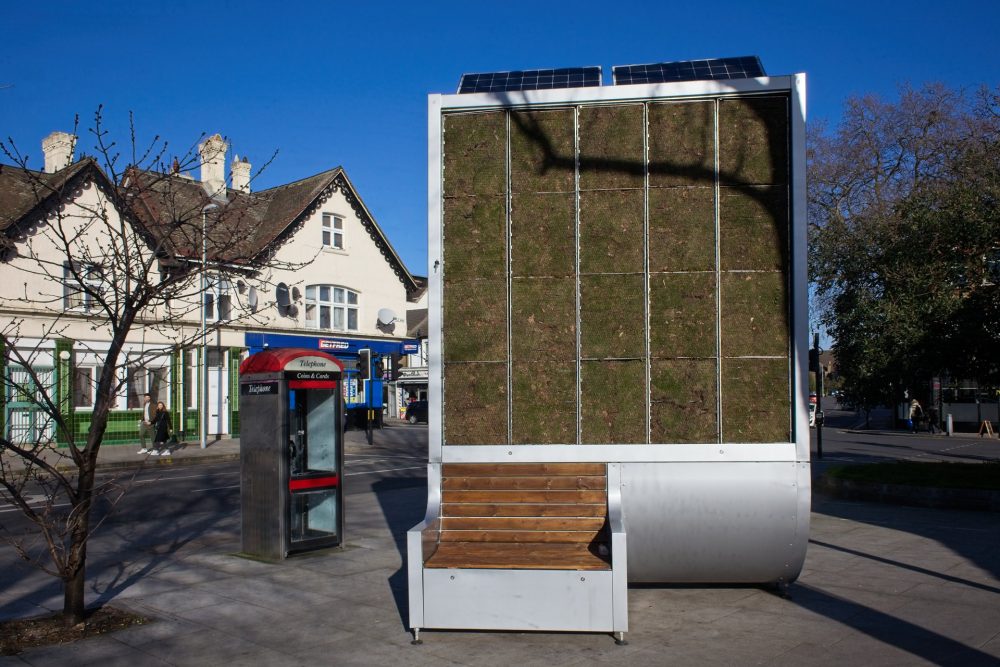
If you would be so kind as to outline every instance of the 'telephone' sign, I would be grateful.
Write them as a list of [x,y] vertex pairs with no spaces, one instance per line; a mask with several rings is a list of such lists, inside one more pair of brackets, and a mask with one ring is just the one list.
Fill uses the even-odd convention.
[[284,372],[294,372],[298,371],[309,372],[340,372],[340,367],[333,361],[323,357],[303,356],[292,359],[284,365]]

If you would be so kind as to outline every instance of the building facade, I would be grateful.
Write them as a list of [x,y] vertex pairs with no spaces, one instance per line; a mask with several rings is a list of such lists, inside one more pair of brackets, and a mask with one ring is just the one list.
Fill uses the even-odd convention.
[[[168,174],[131,170],[115,184],[93,159],[73,160],[73,136],[55,132],[46,139],[46,167],[42,172],[0,164],[0,318],[12,321],[5,330],[3,436],[19,442],[57,438],[52,421],[37,405],[35,385],[45,386],[78,436],[87,432],[111,332],[102,320],[102,296],[120,293],[113,281],[127,279],[128,241],[146,244],[134,257],[157,256],[151,274],[168,281],[173,272],[187,272],[191,288],[151,302],[136,319],[115,370],[118,382],[105,442],[135,441],[144,393],[168,405],[176,433],[189,438],[200,431],[202,393],[207,394],[207,433],[221,437],[239,434],[238,371],[241,358],[266,347],[302,347],[332,351],[352,369],[360,349],[402,354],[406,342],[405,313],[423,293],[340,166],[260,193],[250,190],[251,163],[235,155],[228,179],[224,167],[229,145],[217,134],[200,145],[199,176],[179,168]],[[118,210],[130,195],[142,200]],[[128,229],[128,235],[114,235],[114,229]]]

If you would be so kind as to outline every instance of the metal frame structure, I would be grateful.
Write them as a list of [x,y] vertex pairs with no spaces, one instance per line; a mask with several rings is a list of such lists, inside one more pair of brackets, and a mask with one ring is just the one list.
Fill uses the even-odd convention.
[[[411,625],[415,628],[533,629],[624,632],[627,628],[627,582],[791,583],[802,569],[808,538],[811,485],[809,465],[806,233],[805,74],[750,79],[694,81],[551,90],[429,96],[429,129],[429,435],[428,506],[425,520],[410,530],[407,538]],[[642,444],[443,445],[443,338],[443,115],[448,112],[577,107],[608,104],[721,99],[778,93],[790,96],[789,197],[790,245],[788,275],[791,327],[789,357],[791,418],[789,443],[726,443],[700,444],[649,442]],[[608,502],[614,557],[611,586],[605,591],[597,581],[591,591],[608,610],[594,613],[569,587],[561,572],[545,570],[528,573],[494,570],[429,570],[422,566],[441,509],[441,465],[448,463],[539,463],[543,462],[602,462],[608,465]],[[515,579],[525,584],[518,592],[535,591],[516,600],[501,593]],[[463,575],[468,586],[462,593],[453,583]],[[718,254],[719,208],[716,196],[715,221]],[[648,229],[648,187],[642,225]],[[643,251],[648,284],[648,248]],[[627,533],[627,569],[623,561]],[[562,600],[554,611],[552,596]],[[643,149],[648,165],[648,138]],[[647,387],[649,341],[647,332]]]

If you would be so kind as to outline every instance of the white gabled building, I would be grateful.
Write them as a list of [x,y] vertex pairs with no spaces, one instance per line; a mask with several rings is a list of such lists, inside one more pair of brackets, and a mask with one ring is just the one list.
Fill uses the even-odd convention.
[[[300,347],[325,350],[341,358],[348,369],[354,369],[360,349],[370,349],[375,356],[398,359],[418,348],[406,335],[406,313],[424,293],[424,285],[410,273],[341,167],[258,192],[251,191],[251,165],[245,158],[233,157],[229,180],[224,168],[229,146],[218,134],[202,143],[200,176],[130,171],[121,184],[112,183],[93,159],[73,160],[73,136],[55,132],[46,139],[46,169],[40,172],[0,164],[0,317],[21,321],[18,346],[37,351],[30,363],[55,385],[71,387],[68,403],[75,429],[86,431],[101,354],[107,340],[90,302],[73,286],[75,280],[100,282],[102,275],[97,265],[80,272],[63,268],[66,249],[60,251],[49,233],[56,215],[60,221],[78,219],[82,230],[94,210],[107,211],[107,220],[120,220],[107,193],[136,188],[143,200],[128,223],[152,246],[162,245],[169,257],[162,266],[200,267],[202,210],[208,231],[208,267],[227,260],[224,251],[213,254],[213,248],[239,246],[240,256],[266,259],[270,268],[259,272],[251,263],[210,282],[201,304],[179,301],[145,311],[134,327],[118,370],[123,385],[104,441],[134,441],[142,394],[148,391],[168,404],[176,430],[191,436],[199,431],[201,344],[178,346],[175,342],[200,331],[202,308],[211,328],[207,340],[209,434],[222,436],[239,434],[238,367],[242,357],[265,348]],[[5,436],[27,438],[39,436],[31,402],[6,395],[2,416]],[[89,256],[88,248],[101,248],[100,233],[81,234],[72,256]],[[23,372],[4,355],[4,379]],[[177,222],[182,216],[192,231],[179,243]],[[209,206],[225,197],[222,210]],[[381,400],[382,386],[373,387]]]

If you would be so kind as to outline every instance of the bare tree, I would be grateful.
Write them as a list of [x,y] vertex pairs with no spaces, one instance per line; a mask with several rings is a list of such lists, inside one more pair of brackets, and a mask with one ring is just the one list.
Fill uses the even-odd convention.
[[[100,522],[92,517],[96,499],[104,497],[114,503],[128,487],[117,480],[97,484],[96,464],[114,404],[123,387],[122,365],[144,368],[153,355],[193,345],[202,334],[198,317],[203,306],[202,271],[210,271],[213,281],[252,284],[265,294],[274,268],[294,268],[275,259],[274,230],[253,211],[261,209],[257,196],[220,187],[213,193],[186,175],[200,159],[194,147],[175,157],[159,137],[140,143],[130,117],[131,137],[123,146],[110,139],[99,108],[89,131],[93,154],[49,174],[28,169],[28,159],[10,139],[0,144],[11,166],[4,177],[16,179],[19,194],[32,197],[31,214],[10,222],[0,233],[0,273],[7,288],[0,298],[0,309],[13,317],[0,330],[5,366],[19,370],[9,374],[9,393],[33,402],[41,421],[28,437],[0,439],[0,498],[20,509],[38,530],[29,535],[4,535],[22,557],[62,580],[64,587],[64,618],[71,625],[81,621],[85,610],[84,587],[88,540]],[[73,377],[56,381],[35,369],[40,358],[58,358],[46,344],[83,328],[89,328],[89,339],[103,343],[88,351],[101,361],[92,380],[95,389],[89,428],[80,433],[69,417]],[[238,290],[232,290],[231,302],[212,304],[221,310],[212,327],[255,320],[254,305]],[[126,358],[125,349],[134,343],[144,343],[141,355]]]

